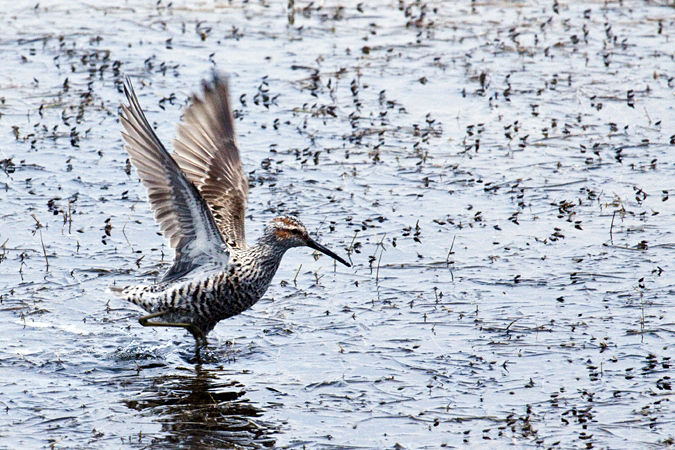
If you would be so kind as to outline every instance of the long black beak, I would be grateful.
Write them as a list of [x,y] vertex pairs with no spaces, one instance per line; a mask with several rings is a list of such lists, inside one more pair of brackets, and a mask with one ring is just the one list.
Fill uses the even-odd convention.
[[321,252],[327,255],[340,262],[346,266],[351,268],[351,264],[346,261],[337,255],[327,248],[319,244],[310,238],[306,245],[311,248]]

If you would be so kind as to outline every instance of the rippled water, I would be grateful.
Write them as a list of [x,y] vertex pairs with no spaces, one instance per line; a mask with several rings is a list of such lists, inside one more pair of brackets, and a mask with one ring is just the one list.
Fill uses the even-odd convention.
[[[670,341],[675,331],[672,276],[675,243],[671,194],[675,167],[673,7],[666,2],[289,2],[128,2],[124,6],[44,1],[27,7],[5,1],[1,12],[3,69],[0,75],[0,307],[1,315],[0,448],[436,448],[440,447],[659,448],[675,442]],[[351,270],[302,249],[289,251],[266,297],[245,314],[220,323],[210,336],[211,346],[204,365],[193,364],[193,338],[180,330],[145,329],[136,322],[142,311],[105,293],[107,285],[152,283],[171,261],[171,252],[157,232],[143,190],[122,146],[118,116],[123,75],[130,75],[150,121],[168,145],[188,97],[213,68],[230,74],[242,158],[251,183],[247,226],[252,240],[276,214],[297,214],[325,244],[355,262]]]

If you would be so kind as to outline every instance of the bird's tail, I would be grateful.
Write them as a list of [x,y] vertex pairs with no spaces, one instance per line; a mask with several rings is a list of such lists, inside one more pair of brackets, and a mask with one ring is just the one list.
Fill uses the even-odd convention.
[[107,292],[111,293],[121,298],[137,305],[150,312],[154,311],[156,299],[152,292],[148,292],[148,286],[125,286],[121,287],[117,286],[109,286]]

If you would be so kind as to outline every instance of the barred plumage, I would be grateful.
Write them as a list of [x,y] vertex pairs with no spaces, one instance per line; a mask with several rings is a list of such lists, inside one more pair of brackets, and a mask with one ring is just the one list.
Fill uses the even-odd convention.
[[349,263],[313,240],[302,223],[296,218],[288,216],[274,218],[267,226],[262,236],[253,247],[247,247],[245,240],[244,218],[248,189],[248,181],[241,166],[230,106],[226,79],[214,73],[213,82],[204,84],[202,98],[194,96],[179,128],[179,137],[174,142],[174,155],[169,154],[155,134],[144,115],[129,79],[125,82],[125,93],[130,106],[122,105],[123,113],[120,118],[125,130],[122,134],[126,143],[125,147],[142,182],[148,190],[148,199],[161,230],[175,252],[174,262],[157,284],[149,286],[110,287],[110,291],[146,310],[149,314],[138,319],[143,326],[183,327],[192,333],[199,347],[206,344],[206,336],[219,321],[241,313],[257,302],[266,292],[286,251],[293,247],[306,246],[319,251],[350,267]]

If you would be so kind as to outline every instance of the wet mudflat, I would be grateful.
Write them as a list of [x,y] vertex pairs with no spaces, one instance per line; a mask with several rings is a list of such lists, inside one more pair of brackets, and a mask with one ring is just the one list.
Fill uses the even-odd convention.
[[[0,317],[1,321],[0,447],[7,448],[506,448],[662,448],[675,442],[675,409],[672,402],[674,222],[675,136],[674,11],[666,2],[289,2],[160,3],[99,4],[44,2],[26,7],[6,3],[1,14],[3,69],[0,79]],[[209,337],[212,345],[203,365],[194,365],[192,337],[181,331],[143,328],[136,321],[142,311],[105,293],[107,285],[151,283],[167,268],[172,254],[157,231],[142,188],[122,146],[118,117],[123,75],[131,75],[142,104],[164,143],[169,145],[188,97],[213,68],[229,73],[243,162],[250,179],[248,234],[253,241],[273,216],[295,213],[327,245],[355,264],[350,270],[305,249],[290,250],[266,296],[247,313],[220,323]]]

